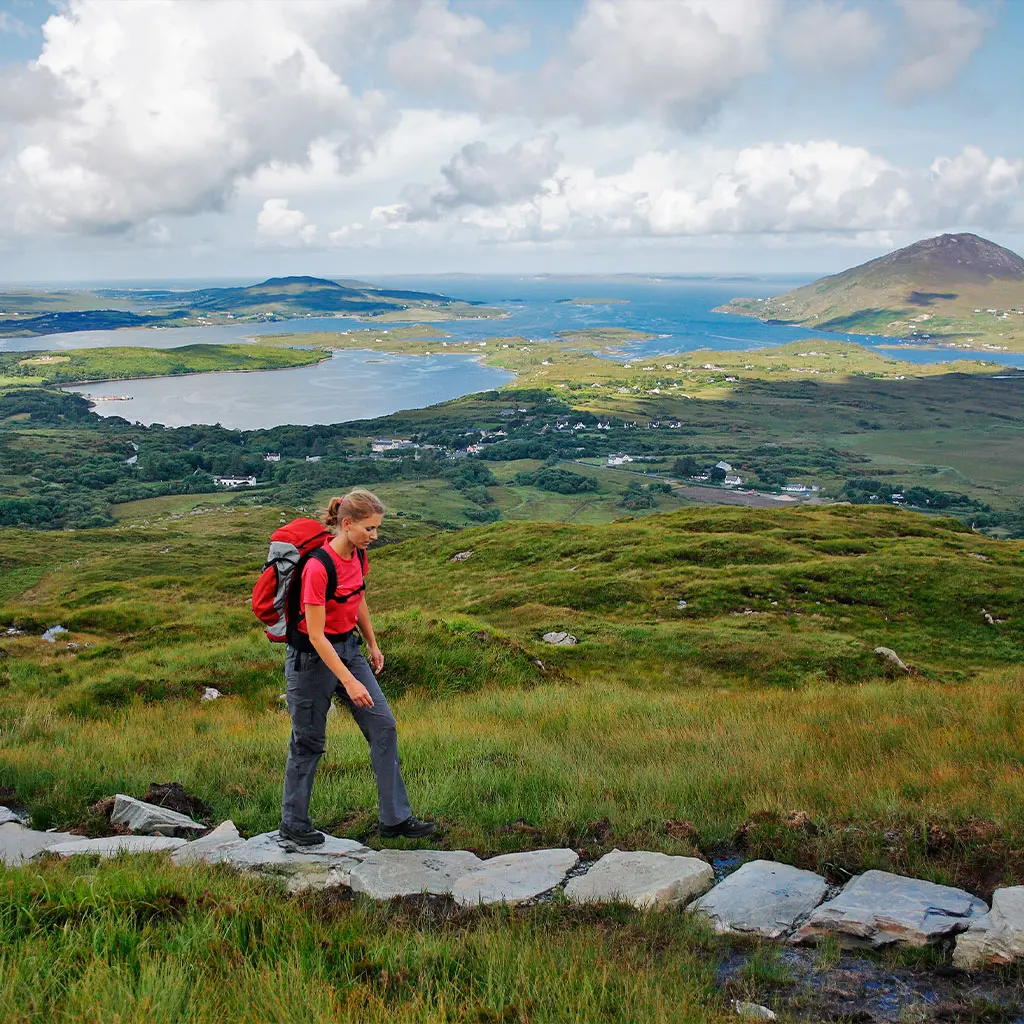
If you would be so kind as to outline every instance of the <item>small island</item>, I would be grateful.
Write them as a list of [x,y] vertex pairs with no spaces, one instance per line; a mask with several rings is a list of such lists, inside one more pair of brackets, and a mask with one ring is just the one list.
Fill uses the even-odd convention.
[[603,305],[628,304],[630,300],[622,298],[596,297],[590,298],[580,297],[578,298],[572,298],[556,300],[556,304],[591,305]]

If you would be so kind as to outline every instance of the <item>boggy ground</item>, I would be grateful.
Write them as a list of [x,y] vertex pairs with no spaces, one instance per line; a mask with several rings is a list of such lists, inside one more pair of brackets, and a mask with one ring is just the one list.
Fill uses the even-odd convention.
[[[601,526],[508,523],[392,544],[372,553],[369,599],[387,661],[381,680],[398,715],[404,767],[416,810],[441,820],[444,846],[494,853],[565,843],[595,856],[615,846],[718,857],[766,856],[817,869],[835,883],[871,866],[958,885],[987,898],[995,886],[1023,883],[1022,543],[978,537],[959,523],[890,508],[700,509]],[[12,872],[0,886],[4,939],[0,948],[0,985],[11,1019],[91,1019],[102,1005],[127,1020],[179,1006],[205,1019],[285,1019],[293,1004],[325,1019],[491,1020],[715,1020],[729,1015],[714,975],[725,950],[676,916],[637,918],[610,933],[557,918],[486,915],[439,944],[386,909],[345,909],[345,924],[322,925],[304,906],[237,879],[117,865],[95,869],[57,866]],[[31,810],[35,827],[104,827],[88,808],[116,791],[142,796],[152,782],[174,780],[247,835],[275,827],[289,723],[281,708],[280,654],[256,630],[246,601],[270,531],[286,512],[222,508],[178,519],[163,517],[45,539],[30,531],[0,530],[0,624],[23,632],[0,637],[0,784]],[[342,713],[332,718],[312,812],[334,834],[365,838],[373,829],[374,791],[362,738]],[[354,934],[377,968],[329,967],[321,945]],[[57,925],[28,907],[49,899],[79,907]],[[651,943],[667,942],[672,971],[644,967]],[[145,917],[165,897],[190,909],[169,922]],[[872,651],[893,647],[914,671],[893,674]],[[577,635],[576,647],[550,647],[539,636],[557,628]],[[50,646],[39,635],[58,621],[71,631]],[[197,700],[206,685],[226,694],[211,705]],[[97,898],[113,917],[93,919]]]

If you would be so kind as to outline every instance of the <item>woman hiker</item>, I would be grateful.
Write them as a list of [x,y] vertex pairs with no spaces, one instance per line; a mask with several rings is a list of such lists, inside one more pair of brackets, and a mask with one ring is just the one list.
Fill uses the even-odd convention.
[[[376,537],[386,507],[368,490],[358,489],[331,501],[324,522],[335,534],[324,546],[336,571],[337,583],[334,595],[327,594],[328,572],[321,555],[310,557],[303,566],[297,628],[292,630],[286,652],[287,701],[293,725],[285,774],[280,836],[300,846],[322,845],[325,835],[312,827],[309,811],[314,776],[325,747],[327,713],[335,696],[345,703],[367,741],[378,790],[380,836],[420,838],[434,834],[437,825],[413,817],[401,773],[395,720],[375,677],[385,662],[377,644],[363,593],[367,564],[365,550]],[[360,637],[366,642],[369,663],[360,651]]]

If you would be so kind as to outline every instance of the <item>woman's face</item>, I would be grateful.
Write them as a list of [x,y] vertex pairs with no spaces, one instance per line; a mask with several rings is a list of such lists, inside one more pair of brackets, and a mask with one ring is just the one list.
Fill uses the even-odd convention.
[[346,517],[342,521],[342,530],[354,546],[365,550],[372,542],[376,540],[383,517],[380,513],[360,520],[353,520]]

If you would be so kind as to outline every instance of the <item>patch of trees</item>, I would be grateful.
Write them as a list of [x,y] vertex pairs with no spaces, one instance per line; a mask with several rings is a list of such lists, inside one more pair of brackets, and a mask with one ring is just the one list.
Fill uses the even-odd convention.
[[654,508],[656,495],[660,493],[671,493],[671,485],[663,482],[652,482],[644,486],[638,480],[633,480],[627,486],[618,504],[623,507],[632,510],[640,510]]
[[598,484],[596,479],[577,473],[549,466],[545,466],[532,473],[521,472],[515,475],[515,482],[520,485],[531,486],[551,492],[565,494],[577,494],[598,491]]

